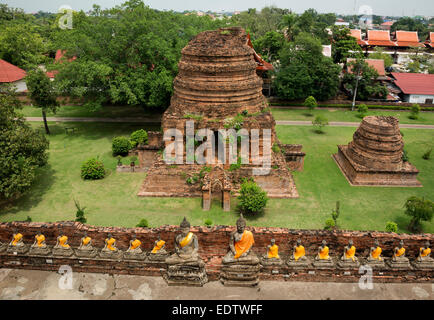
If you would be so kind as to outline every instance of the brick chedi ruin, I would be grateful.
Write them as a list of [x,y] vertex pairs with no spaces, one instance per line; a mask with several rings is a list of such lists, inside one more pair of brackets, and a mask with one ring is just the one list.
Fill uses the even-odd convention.
[[[262,93],[262,80],[256,73],[257,63],[254,49],[249,47],[246,32],[241,28],[235,27],[202,32],[192,39],[182,51],[178,74],[174,81],[174,91],[169,108],[165,112],[162,118],[162,132],[175,128],[183,135],[183,162],[169,165],[163,159],[161,152],[156,154],[147,176],[138,195],[143,196],[203,197],[203,209],[208,210],[213,197],[222,200],[225,211],[230,209],[230,194],[236,194],[239,189],[242,178],[251,177],[267,192],[269,197],[286,198],[299,197],[289,168],[296,170],[302,169],[304,156],[300,145],[281,145],[276,136],[274,119],[270,112],[265,98]],[[240,129],[252,130],[257,128],[260,132],[257,141],[259,145],[259,154],[253,153],[251,148],[248,154],[249,162],[234,169],[227,161],[210,164],[187,163],[188,158],[192,159],[193,154],[186,152],[186,123],[194,121],[194,131],[205,129],[211,130],[215,144],[212,155],[217,155],[221,148],[228,155],[229,140],[217,139],[220,134],[217,130]],[[252,175],[252,169],[259,166],[254,161],[266,154],[264,144],[274,146],[274,152],[270,150],[271,155],[270,172],[265,175]],[[150,150],[138,147],[139,159],[146,159]],[[266,142],[266,137],[262,135],[264,129],[271,130],[271,136]],[[161,142],[161,148],[167,147],[173,140]],[[240,153],[240,143],[238,143],[238,158]]]
[[418,170],[411,163],[402,160],[404,144],[399,128],[398,121],[395,117],[375,116],[366,116],[363,120],[353,136],[353,140],[347,145],[338,145],[338,153],[334,157],[341,170],[348,180],[353,185],[368,185],[399,186],[421,186],[421,184],[417,179]]

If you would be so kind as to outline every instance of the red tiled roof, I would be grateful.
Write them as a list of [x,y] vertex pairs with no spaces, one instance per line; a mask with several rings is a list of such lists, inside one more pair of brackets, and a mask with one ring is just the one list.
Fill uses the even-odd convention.
[[395,21],[387,21],[381,24],[383,26],[392,26],[394,22]]
[[367,45],[366,41],[362,40],[361,37],[362,37],[361,34],[361,30],[357,29],[350,29],[351,35],[352,36],[357,39],[357,43],[360,45]]
[[407,73],[392,73],[392,76],[396,79],[394,84],[399,87],[404,94],[413,94],[430,95],[434,95],[434,74]]
[[264,60],[261,56],[257,54],[253,47],[252,42],[251,44],[250,34],[247,35],[248,38],[247,45],[251,47],[253,49],[254,53],[254,58],[257,63],[257,65],[256,70],[265,71],[272,70],[274,69],[272,65]]
[[[385,74],[384,60],[382,59],[365,59],[365,61],[369,66],[374,68],[377,72],[379,76],[385,76],[386,72]],[[348,58],[347,61],[347,63],[353,61],[355,61],[356,60],[352,58]],[[348,67],[348,71],[351,72],[350,67]]]
[[401,31],[396,31],[396,34],[395,34],[397,46],[404,47],[409,47],[414,46],[418,47],[423,46],[423,44],[419,42],[417,31],[403,31],[399,30]]
[[365,39],[368,44],[368,45],[387,46],[395,46],[395,43],[390,40],[390,32],[387,30],[368,30],[367,39]]
[[430,33],[426,41],[425,40],[425,44],[433,48],[434,48],[434,32],[430,32]]
[[0,60],[0,82],[3,83],[9,83],[17,81],[22,79],[26,76],[26,72],[20,68],[9,63],[1,59]]

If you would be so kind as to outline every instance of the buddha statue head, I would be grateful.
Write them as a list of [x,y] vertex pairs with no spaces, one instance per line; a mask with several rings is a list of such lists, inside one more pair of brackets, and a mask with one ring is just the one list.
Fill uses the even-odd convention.
[[274,246],[275,244],[275,239],[273,239],[275,238],[271,239],[270,243],[271,241],[271,246]]
[[59,235],[61,238],[64,234],[62,230],[59,230]]
[[352,247],[353,245],[353,241],[351,238],[348,242],[348,247]]
[[87,236],[87,231],[84,231],[83,233],[83,237],[86,238]]
[[404,241],[402,240],[400,240],[399,244],[399,248],[405,247],[404,246]]
[[244,232],[246,225],[246,221],[243,216],[244,215],[240,214],[240,218],[236,221],[237,232],[241,234],[242,233]]
[[112,238],[112,234],[110,233],[108,233],[107,238],[107,239],[111,239]]
[[425,247],[425,249],[430,248],[430,242],[427,240],[424,245]]
[[135,238],[137,238],[135,233],[133,233],[132,236],[131,236],[133,241],[137,239]]
[[375,247],[379,247],[379,243],[378,239],[375,239],[374,241],[374,245]]
[[180,230],[182,235],[186,236],[190,231],[190,226],[191,226],[189,222],[186,218],[185,216],[184,218],[180,225]]
[[301,243],[301,239],[297,239],[296,244],[297,247],[301,246],[302,242]]
[[324,248],[327,244],[326,240],[323,240],[321,246],[322,247]]

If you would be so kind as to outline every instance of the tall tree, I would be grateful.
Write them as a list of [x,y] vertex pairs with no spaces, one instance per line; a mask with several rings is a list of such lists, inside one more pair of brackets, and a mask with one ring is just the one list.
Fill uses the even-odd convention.
[[344,26],[332,26],[332,58],[335,63],[346,63],[347,57],[356,58],[361,56],[362,52],[361,48],[358,44],[356,38],[352,37],[351,34],[350,29]]
[[0,185],[0,205],[5,202],[17,198],[30,188],[37,175],[37,169],[43,166],[47,163],[48,157],[47,151],[49,144],[44,136],[34,131],[26,122],[21,114],[17,111],[21,109],[21,104],[17,97],[15,92],[9,86],[1,85],[0,88]]
[[30,72],[29,72],[26,78],[26,82],[30,97],[33,105],[42,109],[42,114],[44,122],[45,129],[47,134],[51,134],[50,133],[47,122],[46,115],[46,111],[51,111],[55,113],[59,105],[56,99],[57,95],[55,91],[52,83],[44,71],[38,68]]

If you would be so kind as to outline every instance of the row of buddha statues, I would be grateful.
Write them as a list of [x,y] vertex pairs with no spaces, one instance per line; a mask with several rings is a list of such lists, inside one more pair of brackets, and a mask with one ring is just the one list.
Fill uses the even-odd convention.
[[[142,243],[133,233],[128,249],[124,252],[117,248],[115,238],[109,233],[106,239],[104,247],[100,250],[92,246],[92,240],[85,232],[81,239],[79,247],[73,250],[68,243],[68,237],[60,231],[56,244],[52,249],[45,242],[45,236],[39,232],[35,236],[34,243],[28,248],[24,243],[22,234],[15,230],[11,241],[7,247],[7,252],[26,253],[29,249],[29,254],[42,255],[47,255],[51,253],[55,256],[71,257],[73,255],[91,258],[97,257],[110,259],[153,260],[167,264],[166,280],[172,284],[203,285],[206,281],[205,264],[198,254],[199,248],[198,238],[191,230],[190,224],[185,217],[180,225],[180,233],[175,236],[174,243],[174,254],[169,254],[165,248],[166,241],[159,239],[155,241],[153,249],[148,253],[143,252],[141,248]],[[286,265],[293,268],[308,268],[312,265],[319,269],[327,269],[336,267],[345,269],[358,267],[362,259],[356,256],[356,247],[351,239],[342,250],[342,255],[336,258],[331,257],[327,242],[323,240],[314,257],[309,258],[300,238],[298,239],[288,259],[284,263],[279,254],[279,247],[273,238],[264,255],[258,257],[252,250],[254,243],[254,237],[252,232],[246,229],[246,221],[241,214],[236,223],[236,230],[230,234],[229,250],[222,260],[221,280],[226,285],[236,285],[243,283],[250,285],[257,283],[259,272],[262,266],[273,265]],[[392,257],[386,261],[390,268],[405,269],[411,268],[402,239],[398,246],[394,249]],[[434,270],[434,260],[431,256],[430,244],[428,240],[419,250],[417,258],[411,264],[418,269]],[[375,239],[364,262],[372,267],[381,269],[386,266],[379,242]],[[0,250],[4,250],[6,245],[0,245]]]

